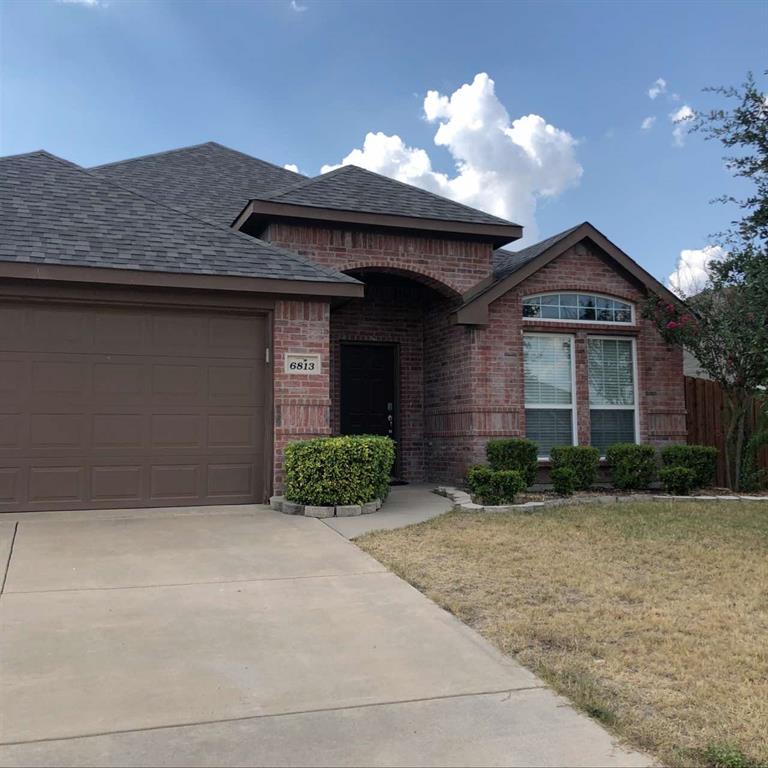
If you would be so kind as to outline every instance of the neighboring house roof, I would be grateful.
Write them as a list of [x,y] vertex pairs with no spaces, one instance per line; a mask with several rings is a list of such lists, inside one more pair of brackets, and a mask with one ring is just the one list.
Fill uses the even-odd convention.
[[639,282],[647,287],[650,291],[672,303],[679,304],[680,300],[669,290],[588,222],[584,222],[516,253],[508,251],[495,251],[494,256],[494,275],[481,283],[465,295],[463,305],[456,311],[456,321],[461,324],[484,325],[488,323],[490,304],[570,248],[587,238]]
[[219,225],[209,223],[124,188],[90,171],[43,151],[0,159],[0,273],[16,275],[22,266],[43,268],[83,267],[144,272],[207,276],[202,287],[218,285],[212,278],[246,278],[252,281],[262,280],[261,288],[243,281],[237,284],[244,290],[264,290],[263,281],[292,286],[287,292],[300,291],[298,284],[311,283],[315,292],[362,296],[362,285],[351,277],[309,261],[296,254]]
[[364,169],[354,165],[345,165],[318,176],[298,181],[286,189],[268,196],[253,196],[274,202],[328,209],[395,215],[446,221],[519,226],[514,223],[470,207],[425,190]]
[[268,196],[307,177],[213,142],[202,144],[125,160],[95,167],[90,170],[123,186],[202,219],[229,227],[234,219],[250,199]]

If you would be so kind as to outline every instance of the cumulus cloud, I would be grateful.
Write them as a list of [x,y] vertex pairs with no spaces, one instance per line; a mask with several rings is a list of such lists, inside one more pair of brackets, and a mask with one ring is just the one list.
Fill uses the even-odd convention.
[[465,84],[449,95],[429,90],[422,104],[425,120],[436,125],[434,144],[447,149],[454,161],[455,174],[436,171],[426,150],[406,144],[400,136],[368,132],[361,148],[353,149],[339,164],[322,166],[323,172],[348,164],[353,164],[426,189],[526,226],[526,241],[535,235],[535,212],[538,199],[557,196],[580,179],[583,170],[576,158],[577,141],[566,131],[549,124],[543,117],[535,114],[522,115],[513,121],[495,93],[494,81],[485,73],[478,73],[471,83]]
[[644,118],[641,124],[641,129],[646,131],[651,129],[655,123],[657,118],[654,116],[649,116]]
[[283,167],[287,170],[291,171],[298,174],[300,173],[300,171],[297,165],[292,163],[288,163],[290,164],[285,164]]
[[685,138],[688,132],[690,125],[690,121],[694,116],[694,111],[687,103],[669,115],[670,121],[675,125],[672,132],[674,144],[681,147],[685,144]]
[[666,93],[667,87],[667,82],[662,78],[658,78],[652,85],[647,92],[650,99],[654,100],[660,95]]
[[709,245],[701,249],[684,249],[680,253],[675,271],[668,276],[667,286],[679,296],[684,297],[689,297],[703,290],[707,283],[709,275],[709,268],[712,262],[722,259],[726,254],[722,247]]
[[298,13],[302,13],[308,10],[308,6],[300,4],[297,0],[290,0],[290,7],[293,11]]

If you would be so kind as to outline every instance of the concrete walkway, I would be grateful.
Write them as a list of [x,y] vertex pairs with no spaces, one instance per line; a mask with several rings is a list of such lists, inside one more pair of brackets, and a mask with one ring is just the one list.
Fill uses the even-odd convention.
[[0,765],[295,765],[496,765],[619,766],[648,764],[643,756],[621,749],[598,724],[579,714],[532,675],[320,521],[272,512],[262,506],[35,515],[0,523],[0,555],[8,564],[0,606]]
[[375,530],[392,530],[428,520],[449,511],[453,505],[449,500],[433,493],[434,484],[392,486],[388,499],[380,510],[374,514],[351,517],[327,518],[323,522],[347,538],[352,539]]

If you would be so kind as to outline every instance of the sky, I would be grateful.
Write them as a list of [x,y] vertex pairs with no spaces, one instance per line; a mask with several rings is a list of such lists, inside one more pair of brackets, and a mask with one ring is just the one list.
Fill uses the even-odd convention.
[[721,254],[710,235],[724,228],[737,212],[709,201],[723,194],[744,192],[722,165],[722,148],[675,119],[724,103],[704,87],[740,84],[751,69],[765,88],[768,63],[768,1],[683,2],[334,2],[327,0],[278,0],[261,2],[132,0],[0,0],[0,155],[43,149],[87,166],[212,140],[311,176],[349,161],[431,190],[525,225],[523,246],[588,220],[655,276],[685,291],[710,260]]

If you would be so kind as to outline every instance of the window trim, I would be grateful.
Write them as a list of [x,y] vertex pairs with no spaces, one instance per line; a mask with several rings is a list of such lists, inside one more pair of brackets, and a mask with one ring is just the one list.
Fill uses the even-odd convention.
[[[578,424],[577,415],[578,401],[576,385],[575,335],[570,333],[523,331],[523,414],[525,418],[525,410],[552,410],[556,409],[563,410],[572,410],[572,445],[578,445]],[[570,405],[557,404],[553,405],[540,404],[528,405],[525,400],[525,338],[529,336],[550,338],[554,336],[568,339],[570,347],[571,389],[572,401]],[[536,454],[539,462],[546,462],[550,460],[549,454],[541,455]]]
[[[521,297],[521,314],[523,321],[531,323],[561,323],[591,326],[598,325],[608,325],[620,328],[632,327],[637,325],[637,315],[635,303],[621,297],[607,294],[588,292],[581,290],[566,290],[561,290],[530,294]],[[558,295],[563,294],[573,294],[577,296],[588,296],[626,303],[630,308],[631,319],[627,324],[614,321],[595,320],[564,319],[558,318],[526,317],[522,315],[526,300],[540,297]]]
[[[640,410],[637,353],[637,338],[633,336],[623,336],[607,334],[588,334],[587,339],[587,376],[589,369],[589,355],[588,346],[591,339],[627,341],[631,343],[634,406],[633,405],[634,417],[634,431],[635,435],[634,444],[641,445],[640,430]],[[630,410],[626,405],[606,405],[594,409],[597,410]],[[587,405],[590,416],[590,439],[591,437],[591,398],[588,387],[587,394]],[[606,459],[605,455],[601,454],[600,459]]]

